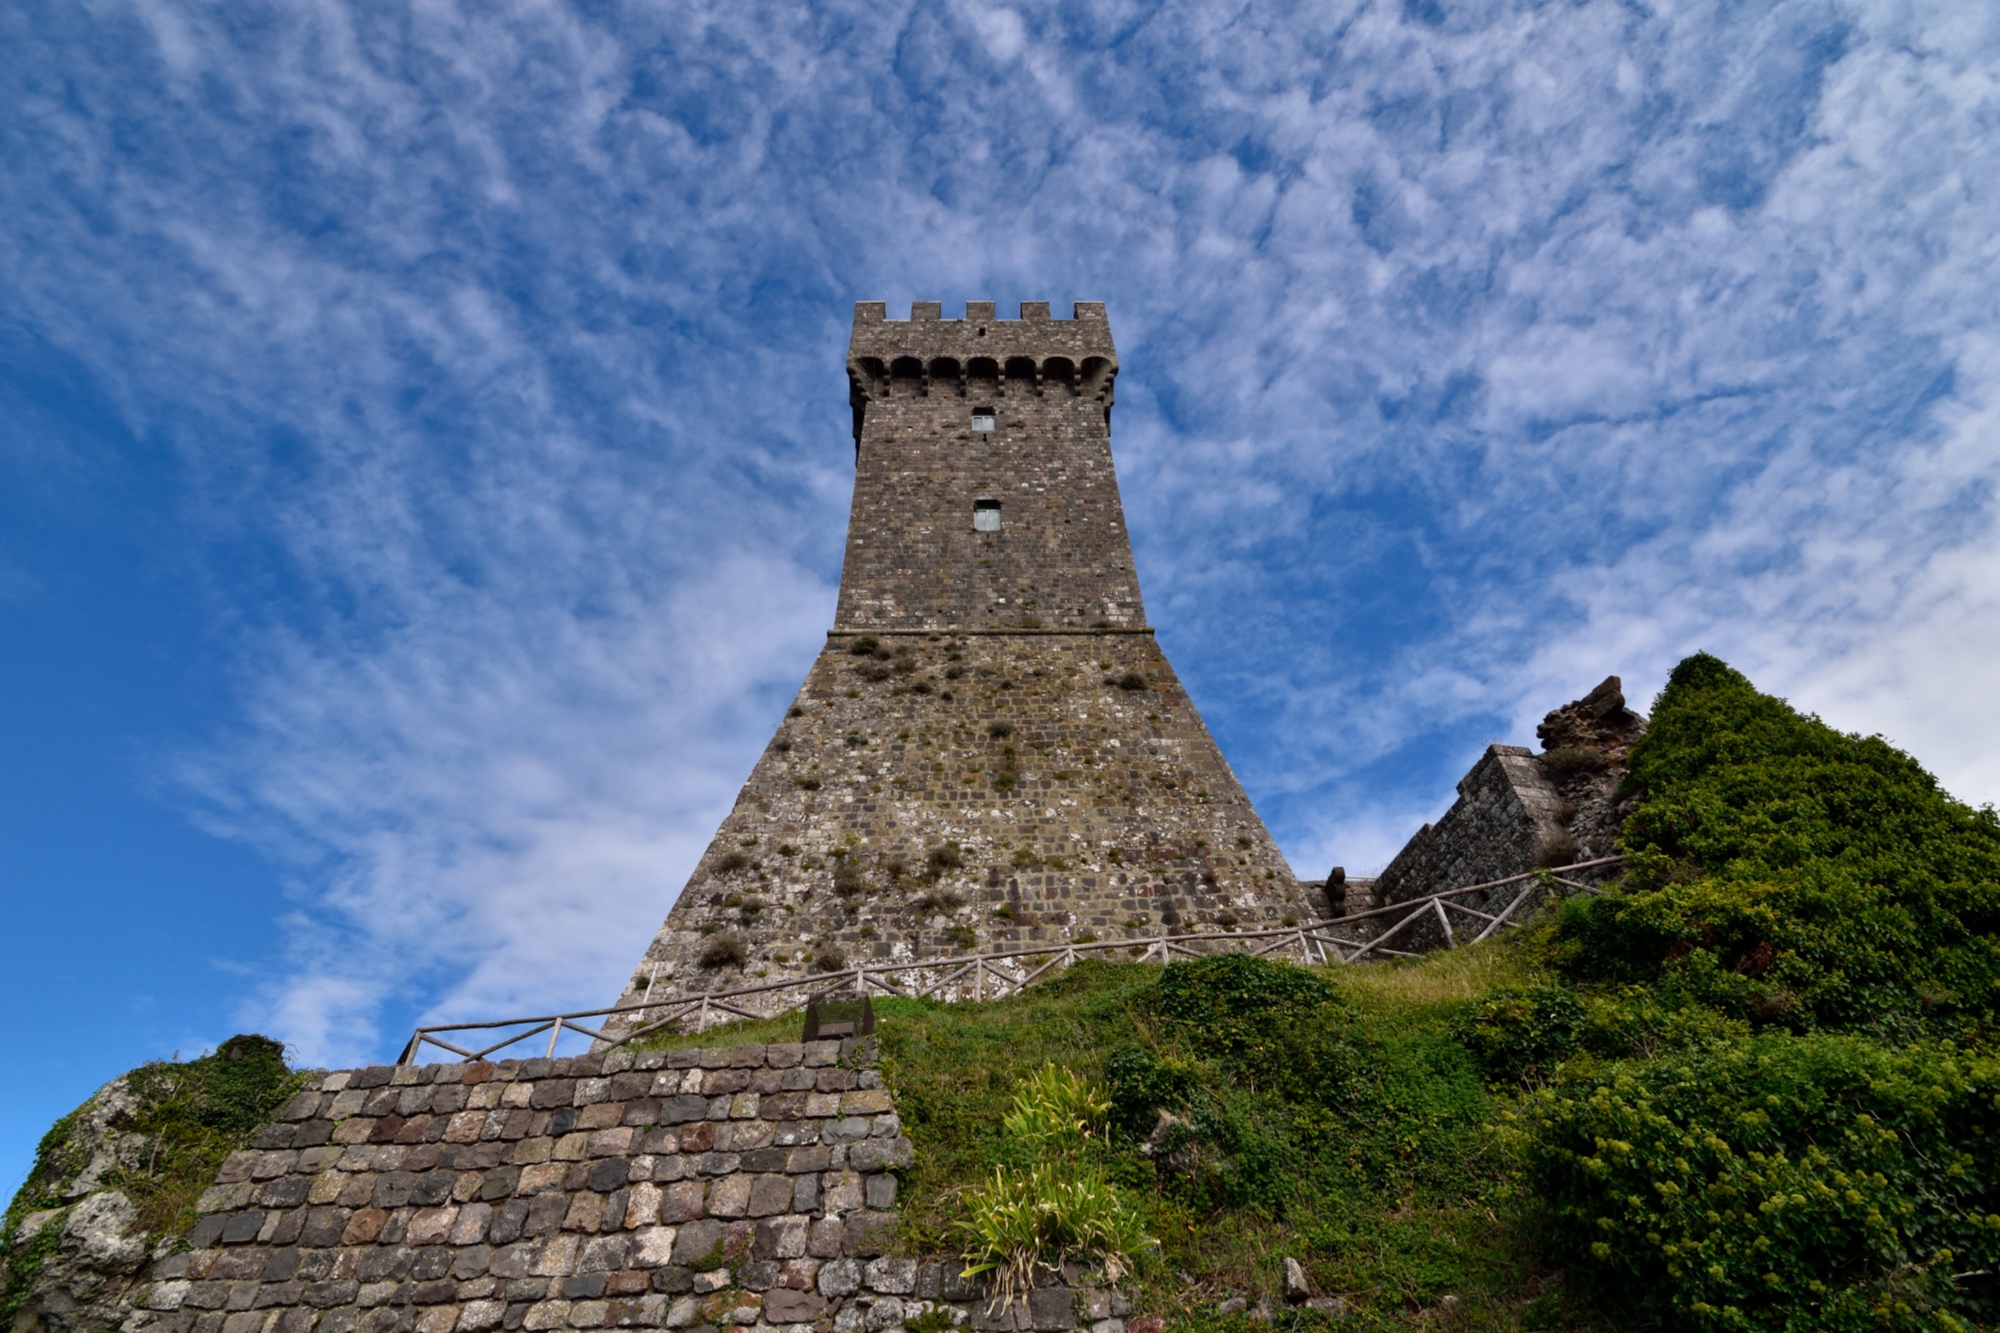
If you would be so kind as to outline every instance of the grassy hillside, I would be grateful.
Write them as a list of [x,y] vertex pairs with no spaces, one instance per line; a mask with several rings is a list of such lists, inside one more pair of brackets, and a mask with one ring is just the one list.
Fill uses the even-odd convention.
[[[878,1005],[887,1068],[919,1155],[905,1204],[904,1243],[929,1252],[968,1246],[964,1222],[1039,1169],[1104,1184],[1159,1243],[1132,1282],[1142,1307],[1181,1327],[1251,1324],[1212,1312],[1228,1296],[1267,1299],[1279,1322],[1307,1326],[1328,1316],[1283,1306],[1282,1259],[1298,1258],[1319,1290],[1347,1298],[1346,1328],[1991,1329],[2000,1244],[2000,1074],[1992,1043],[2000,997],[2000,820],[1950,799],[1915,762],[1878,739],[1843,735],[1763,694],[1718,660],[1696,656],[1677,668],[1633,757],[1629,874],[1604,897],[1571,902],[1508,938],[1415,963],[1307,970],[1231,957],[1159,968],[1089,963],[1007,1002],[950,1006],[887,1000]],[[1084,1146],[1053,1155],[1024,1133],[1016,1097],[1046,1063],[1072,1071],[1100,1090],[1103,1110]]]

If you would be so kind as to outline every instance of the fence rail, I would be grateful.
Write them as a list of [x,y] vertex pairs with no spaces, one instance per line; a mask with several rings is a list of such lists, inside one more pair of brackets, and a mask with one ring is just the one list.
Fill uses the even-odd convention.
[[[1446,948],[1482,941],[1517,921],[1520,909],[1551,886],[1595,895],[1599,887],[1562,876],[1601,870],[1622,862],[1623,856],[1610,856],[1465,886],[1355,914],[1280,928],[1086,942],[1061,942],[1010,950],[869,965],[762,984],[597,1009],[523,1018],[418,1026],[397,1063],[414,1064],[427,1044],[473,1061],[547,1032],[546,1053],[552,1056],[561,1037],[571,1031],[611,1047],[674,1026],[697,1033],[714,1021],[769,1018],[802,1004],[808,994],[850,982],[856,992],[957,1001],[996,999],[1018,992],[1053,970],[1092,955],[1142,950],[1132,961],[1165,963],[1175,959],[1238,951],[1266,957],[1288,956],[1305,965],[1352,964],[1382,957],[1418,957],[1425,951],[1416,942],[1424,922],[1434,923]],[[1456,900],[1472,894],[1492,894],[1513,887],[1503,906],[1489,899],[1477,907]],[[792,990],[799,998],[772,1008],[768,1002]],[[765,1010],[743,1007],[758,997],[765,998]],[[501,1037],[487,1045],[474,1033]],[[1393,939],[1411,948],[1390,947]]]

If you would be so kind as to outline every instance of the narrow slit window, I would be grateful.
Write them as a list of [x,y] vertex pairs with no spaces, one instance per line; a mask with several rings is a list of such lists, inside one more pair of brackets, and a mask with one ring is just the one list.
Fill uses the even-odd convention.
[[993,432],[996,428],[996,414],[991,408],[978,408],[973,411],[971,419],[973,432]]
[[997,532],[1001,530],[1001,503],[996,500],[976,500],[974,508],[974,530],[982,532]]

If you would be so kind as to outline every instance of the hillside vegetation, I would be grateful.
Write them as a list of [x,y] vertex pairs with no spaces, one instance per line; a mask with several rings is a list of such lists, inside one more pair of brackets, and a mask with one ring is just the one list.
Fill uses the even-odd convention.
[[[1318,1291],[1346,1299],[1342,1328],[1990,1329],[2000,1257],[2000,1070],[1992,1044],[2000,992],[2000,820],[1949,798],[1915,762],[1878,738],[1846,736],[1762,693],[1720,661],[1699,655],[1677,667],[1631,760],[1628,874],[1601,897],[1571,900],[1509,938],[1413,963],[1309,970],[1229,956],[1159,968],[1089,962],[1006,1002],[955,1006],[884,1000],[879,1036],[920,1161],[905,1203],[904,1244],[927,1251],[968,1248],[967,1222],[1005,1181],[1071,1168],[1130,1210],[1157,1244],[1128,1285],[1171,1325],[1251,1328],[1260,1300],[1276,1323],[1305,1327],[1333,1316],[1284,1304],[1282,1260],[1298,1258]],[[1018,1132],[1023,1098],[1047,1063],[1074,1073],[1102,1096],[1087,1148],[1053,1159]],[[1240,1295],[1247,1313],[1214,1312]]]

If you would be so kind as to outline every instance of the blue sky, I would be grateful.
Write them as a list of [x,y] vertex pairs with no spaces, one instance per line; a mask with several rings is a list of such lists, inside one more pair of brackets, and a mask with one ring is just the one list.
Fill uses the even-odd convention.
[[852,464],[841,360],[853,300],[1107,300],[1123,360],[1114,442],[1151,618],[1212,727],[1301,874],[1382,865],[1489,740],[1527,741],[1540,714],[1617,671],[1642,706],[1680,655],[1707,648],[1841,727],[1889,735],[1973,802],[2000,796],[2000,541],[1991,476],[2000,444],[2000,20],[1986,3],[1455,3],[647,4],[27,3],[0,18],[0,843],[11,1094],[0,1108],[0,1172],[18,1180],[40,1130],[114,1072],[255,1028],[329,1064],[389,1057],[413,1021],[605,1003],[666,909],[812,658],[832,611]]

